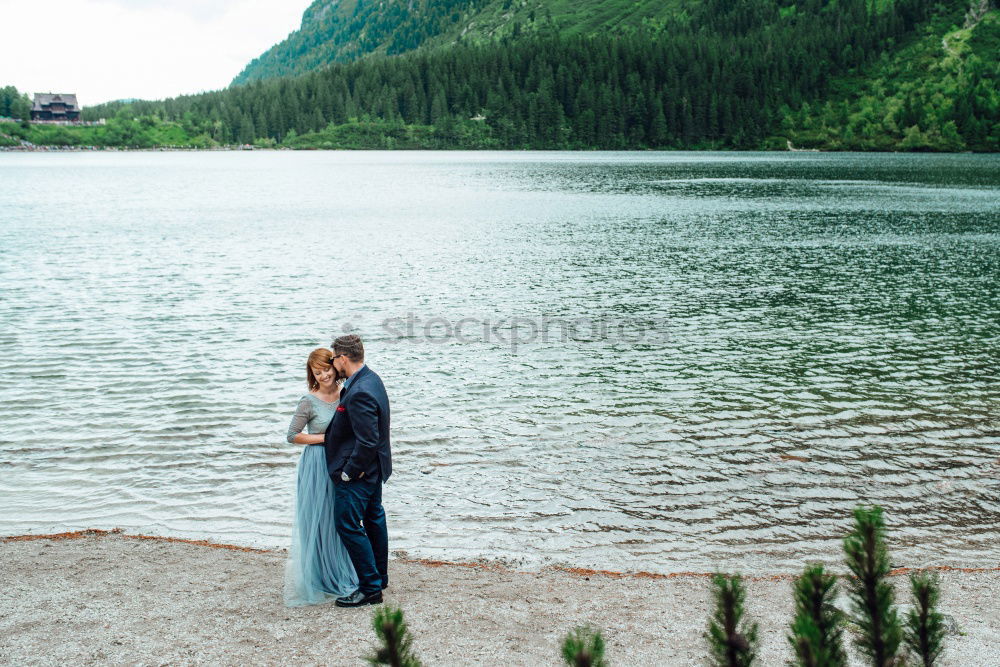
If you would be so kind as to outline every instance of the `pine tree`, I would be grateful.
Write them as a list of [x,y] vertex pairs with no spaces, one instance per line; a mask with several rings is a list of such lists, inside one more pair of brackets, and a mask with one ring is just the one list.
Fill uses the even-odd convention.
[[562,655],[566,664],[572,667],[604,667],[604,641],[600,632],[587,628],[577,628],[566,636],[562,645]]
[[940,593],[939,584],[936,574],[923,572],[910,575],[910,582],[914,608],[907,613],[905,642],[924,667],[930,667],[935,664],[943,649],[943,642],[945,634],[943,619],[943,615],[936,610]]
[[256,130],[252,118],[248,113],[244,113],[239,123],[238,140],[241,144],[248,144],[252,143],[256,137]]
[[373,613],[373,626],[381,645],[374,656],[367,659],[371,665],[389,665],[393,667],[420,667],[421,663],[413,654],[411,648],[412,638],[404,619],[402,610],[385,604]]
[[712,591],[716,609],[709,621],[708,638],[712,664],[721,667],[747,667],[755,663],[756,658],[758,627],[756,623],[752,623],[744,617],[745,590],[740,575],[727,576],[716,572],[712,578]]
[[667,142],[667,138],[668,128],[661,99],[657,98],[654,103],[654,110],[649,133],[650,144],[654,147],[663,147]]
[[796,654],[797,664],[806,667],[841,667],[847,664],[842,642],[841,613],[832,605],[837,593],[836,576],[825,573],[822,564],[808,565],[794,584],[796,614],[791,627],[792,633],[788,638]]
[[854,528],[845,538],[843,543],[847,564],[854,576],[849,582],[848,587],[853,606],[853,620],[862,631],[858,644],[861,651],[871,659],[874,667],[890,667],[899,664],[897,655],[903,632],[894,605],[894,592],[887,578],[890,568],[889,559],[885,543],[885,529],[882,509],[878,506],[867,509],[859,506],[853,510]]

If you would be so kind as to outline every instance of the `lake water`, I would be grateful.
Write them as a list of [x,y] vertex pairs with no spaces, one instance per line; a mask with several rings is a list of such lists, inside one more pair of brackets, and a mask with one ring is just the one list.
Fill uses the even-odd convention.
[[284,433],[304,386],[307,353],[347,330],[359,333],[392,398],[394,475],[384,492],[393,551],[446,560],[492,559],[528,569],[553,564],[621,570],[778,572],[798,570],[806,558],[835,562],[855,503],[885,506],[894,564],[997,566],[1000,546],[1000,156],[717,153],[136,152],[0,154],[0,535],[96,527],[278,548],[289,542],[297,446],[287,445]]

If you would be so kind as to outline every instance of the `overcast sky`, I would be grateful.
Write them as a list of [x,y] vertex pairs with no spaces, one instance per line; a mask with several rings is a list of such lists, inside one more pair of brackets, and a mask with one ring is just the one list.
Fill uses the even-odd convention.
[[157,99],[225,87],[248,62],[298,27],[309,0],[0,0],[0,15],[3,25],[0,35],[0,86],[13,85],[30,96],[36,92],[76,93],[82,106],[123,98]]

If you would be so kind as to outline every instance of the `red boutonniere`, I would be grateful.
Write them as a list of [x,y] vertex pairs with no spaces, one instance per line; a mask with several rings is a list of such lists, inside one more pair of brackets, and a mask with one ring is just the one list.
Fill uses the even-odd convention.
[[344,406],[340,405],[338,405],[336,409],[336,412],[342,412],[346,411],[346,408]]

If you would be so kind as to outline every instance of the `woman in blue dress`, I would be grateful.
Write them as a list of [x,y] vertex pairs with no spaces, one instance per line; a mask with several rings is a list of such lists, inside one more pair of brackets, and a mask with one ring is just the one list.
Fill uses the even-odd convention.
[[284,598],[286,606],[300,606],[327,602],[349,594],[358,589],[358,579],[348,553],[335,529],[334,520],[334,488],[328,473],[323,443],[325,430],[339,404],[340,388],[332,362],[332,352],[325,348],[318,348],[309,355],[306,366],[308,393],[300,398],[287,433],[287,441],[292,444],[305,445],[298,463],[294,522],[291,546],[285,572]]

